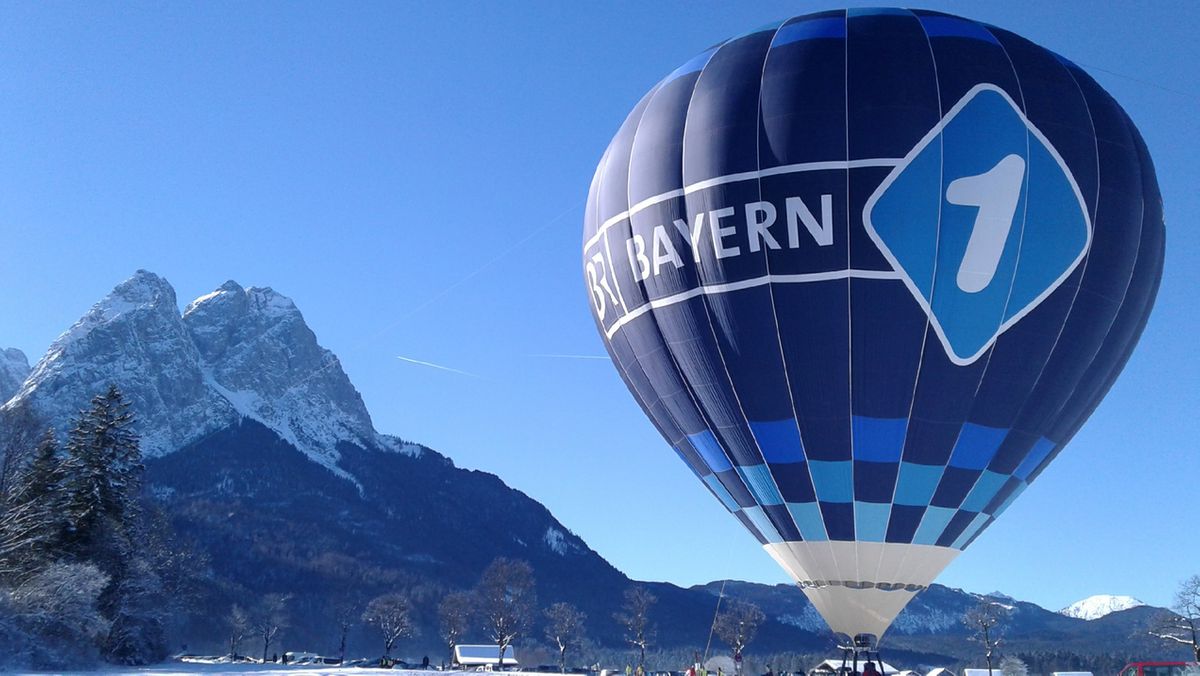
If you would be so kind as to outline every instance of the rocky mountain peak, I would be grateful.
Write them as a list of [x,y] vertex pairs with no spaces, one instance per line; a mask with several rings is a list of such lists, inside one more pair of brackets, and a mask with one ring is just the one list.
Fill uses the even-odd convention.
[[245,304],[245,289],[235,281],[229,280],[213,291],[197,298],[187,305],[183,313],[184,318],[195,312],[203,312],[212,311],[216,308],[222,307],[228,304]]
[[141,306],[176,308],[176,294],[169,282],[156,274],[140,268],[133,276],[117,285],[109,295],[95,307],[109,312],[111,317],[123,310]]
[[167,453],[236,419],[234,407],[205,385],[199,365],[200,357],[180,318],[174,289],[165,279],[142,269],[120,284],[55,341],[34,368],[10,405],[18,399],[28,402],[43,420],[61,430],[68,430],[71,418],[97,393],[114,383],[121,387],[139,415],[143,452],[150,457]]
[[362,447],[418,452],[415,448],[377,434],[361,397],[332,353],[321,346],[292,300],[268,287],[245,288],[233,280],[191,302],[181,316],[174,289],[164,278],[141,269],[95,305],[50,347],[6,406],[26,400],[44,420],[62,430],[93,395],[113,383],[122,388],[138,415],[144,454],[152,457],[168,454],[246,417],[259,421],[321,465],[349,478],[338,466],[338,444],[346,442]]
[[284,317],[294,315],[299,319],[299,311],[292,300],[286,296],[278,293],[270,287],[250,287],[246,292],[256,312],[263,316]]

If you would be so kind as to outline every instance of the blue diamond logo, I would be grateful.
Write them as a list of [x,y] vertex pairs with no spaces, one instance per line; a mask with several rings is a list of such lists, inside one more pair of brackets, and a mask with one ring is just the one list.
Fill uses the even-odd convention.
[[1074,178],[1058,152],[1002,89],[986,82],[971,89],[892,171],[865,204],[864,227],[922,307],[950,359],[961,366],[975,362],[1008,327],[1012,327],[1060,286],[1082,261],[1091,243],[1092,227],[1087,208]]

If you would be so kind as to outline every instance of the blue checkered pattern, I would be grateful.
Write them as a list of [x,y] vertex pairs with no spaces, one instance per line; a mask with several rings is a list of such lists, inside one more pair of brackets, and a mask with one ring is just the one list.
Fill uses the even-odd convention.
[[[740,517],[763,544],[786,541],[820,541],[834,539],[936,545],[963,549],[1024,490],[1031,475],[1048,461],[1055,444],[1045,438],[1027,446],[1027,454],[1015,469],[1005,471],[990,466],[1008,431],[965,423],[946,465],[929,465],[901,460],[906,419],[855,418],[853,424],[855,443],[853,459],[842,461],[811,461],[787,456],[794,461],[733,467],[722,454],[700,473],[705,483],[726,508]],[[754,429],[796,428],[796,420],[753,424]],[[861,477],[879,478],[876,483]],[[769,437],[757,436],[760,443]]]

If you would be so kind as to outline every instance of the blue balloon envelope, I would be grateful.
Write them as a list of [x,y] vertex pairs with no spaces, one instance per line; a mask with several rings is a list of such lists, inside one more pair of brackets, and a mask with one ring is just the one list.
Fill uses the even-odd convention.
[[916,10],[854,9],[801,16],[730,39],[700,54],[664,78],[634,108],[600,160],[588,199],[583,246],[584,279],[598,328],[623,379],[655,426],[707,487],[797,581],[836,633],[881,637],[903,606],[996,519],[1063,448],[1112,385],[1143,330],[1161,278],[1165,234],[1155,172],[1142,139],[1124,111],[1080,67],[1012,33],[951,15]]

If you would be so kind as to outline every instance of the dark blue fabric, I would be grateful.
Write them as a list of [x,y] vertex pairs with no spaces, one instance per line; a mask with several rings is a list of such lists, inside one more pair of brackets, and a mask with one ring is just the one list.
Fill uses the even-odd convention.
[[[706,51],[671,73],[636,105],[603,155],[589,192],[584,228],[584,280],[594,316],[618,372],[655,427],[710,490],[761,542],[833,539],[968,547],[1054,459],[1111,387],[1145,327],[1161,278],[1165,237],[1158,187],[1144,141],[1118,104],[1073,63],[1006,31],[938,12],[856,8],[808,15],[739,36]],[[981,201],[1010,205],[1011,217],[976,223]],[[991,244],[976,244],[976,229],[1005,225]]]

